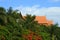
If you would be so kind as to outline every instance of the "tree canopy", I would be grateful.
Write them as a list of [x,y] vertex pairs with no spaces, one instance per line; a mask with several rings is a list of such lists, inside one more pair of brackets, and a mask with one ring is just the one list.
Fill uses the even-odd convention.
[[35,35],[39,35],[36,37],[41,36],[42,40],[60,40],[60,27],[59,27],[57,26],[59,25],[55,24],[48,26],[44,25],[40,25],[36,20],[35,22],[35,18],[36,16],[35,15],[31,15],[27,14],[24,18],[21,12],[19,14],[18,10],[13,10],[11,6],[8,10],[4,9],[6,8],[0,7],[0,40],[29,40],[25,38],[24,39],[23,35],[29,35],[31,30],[34,34],[35,33],[32,38],[32,40],[34,39],[35,40],[34,37]]

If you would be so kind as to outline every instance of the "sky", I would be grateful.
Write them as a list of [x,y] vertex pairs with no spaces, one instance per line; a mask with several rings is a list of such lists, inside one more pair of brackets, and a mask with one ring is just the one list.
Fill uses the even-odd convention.
[[31,14],[31,15],[42,16],[46,16],[48,20],[53,20],[53,23],[58,23],[60,26],[60,0],[0,0],[0,7],[3,7],[7,9],[10,7],[13,7],[13,9],[17,9],[22,12],[22,15]]

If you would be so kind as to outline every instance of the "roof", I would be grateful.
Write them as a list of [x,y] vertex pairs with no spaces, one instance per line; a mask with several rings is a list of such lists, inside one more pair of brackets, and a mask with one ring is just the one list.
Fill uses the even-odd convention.
[[[48,20],[47,21],[46,16],[36,16],[35,21],[39,21],[37,22],[41,24],[46,24],[50,25],[54,23],[53,22],[52,20]],[[25,18],[25,16],[22,17]]]
[[39,22],[37,23],[47,23],[46,17],[44,16],[36,16],[35,20]]
[[47,21],[46,16],[36,16],[35,20],[39,22],[37,23],[44,23],[42,24],[46,23],[50,25],[51,24],[53,24],[53,21],[52,20],[48,20]]

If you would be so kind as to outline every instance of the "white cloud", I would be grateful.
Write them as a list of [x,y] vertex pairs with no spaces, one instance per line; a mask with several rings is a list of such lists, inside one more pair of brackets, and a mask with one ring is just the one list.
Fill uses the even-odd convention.
[[58,22],[60,25],[60,7],[47,7],[49,8],[43,7],[42,8],[38,5],[35,5],[31,7],[26,7],[22,6],[15,8],[18,9],[23,13],[21,14],[26,15],[26,13],[39,16],[45,16],[49,19],[54,21],[54,23]]

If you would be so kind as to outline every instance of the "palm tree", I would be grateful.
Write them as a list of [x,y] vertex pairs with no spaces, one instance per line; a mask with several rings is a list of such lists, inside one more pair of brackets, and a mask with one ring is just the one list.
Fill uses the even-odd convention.
[[30,30],[35,31],[34,27],[35,29],[37,25],[38,24],[36,20],[35,22],[35,15],[32,16],[27,14],[24,18],[24,22],[23,27],[24,27]]
[[[23,28],[22,28],[22,25],[20,23],[22,23],[22,16],[21,13],[18,13],[17,10],[14,10],[12,11],[11,9],[10,10],[11,12],[9,12],[9,15],[7,16],[7,21],[8,21],[7,27],[8,27],[8,29],[11,34],[10,35],[11,40],[19,40],[21,38],[22,35],[22,30]],[[11,15],[12,14],[12,15]],[[18,20],[17,19],[18,19]],[[18,21],[18,22],[17,22]],[[21,21],[21,22],[20,22]]]
[[6,12],[5,8],[1,7],[0,8],[0,23],[1,25],[5,25],[7,22]]
[[56,25],[51,25],[49,29],[50,36],[50,40],[57,40],[57,38],[56,35],[57,37],[56,33],[57,35],[56,31],[57,33],[56,29],[58,26],[58,24],[54,24]]
[[7,14],[10,15],[11,15],[13,11],[12,7],[9,7],[8,11],[7,9]]
[[8,40],[9,36],[9,32],[10,33],[6,27],[5,26],[1,26],[0,24],[0,40]]
[[3,16],[6,12],[5,8],[1,7],[0,8],[0,15],[3,14]]
[[[44,25],[40,25],[39,30],[40,28],[40,34],[42,35],[43,39],[44,40],[58,40],[59,38],[59,36],[58,36],[60,32],[58,29],[59,29],[58,26],[58,24],[53,24],[55,25],[51,25],[47,27]],[[38,33],[39,33],[39,32],[38,31]],[[46,37],[47,37],[47,38],[46,39]]]
[[60,27],[56,27],[56,33],[55,31],[56,35],[56,39],[59,40],[60,40]]

